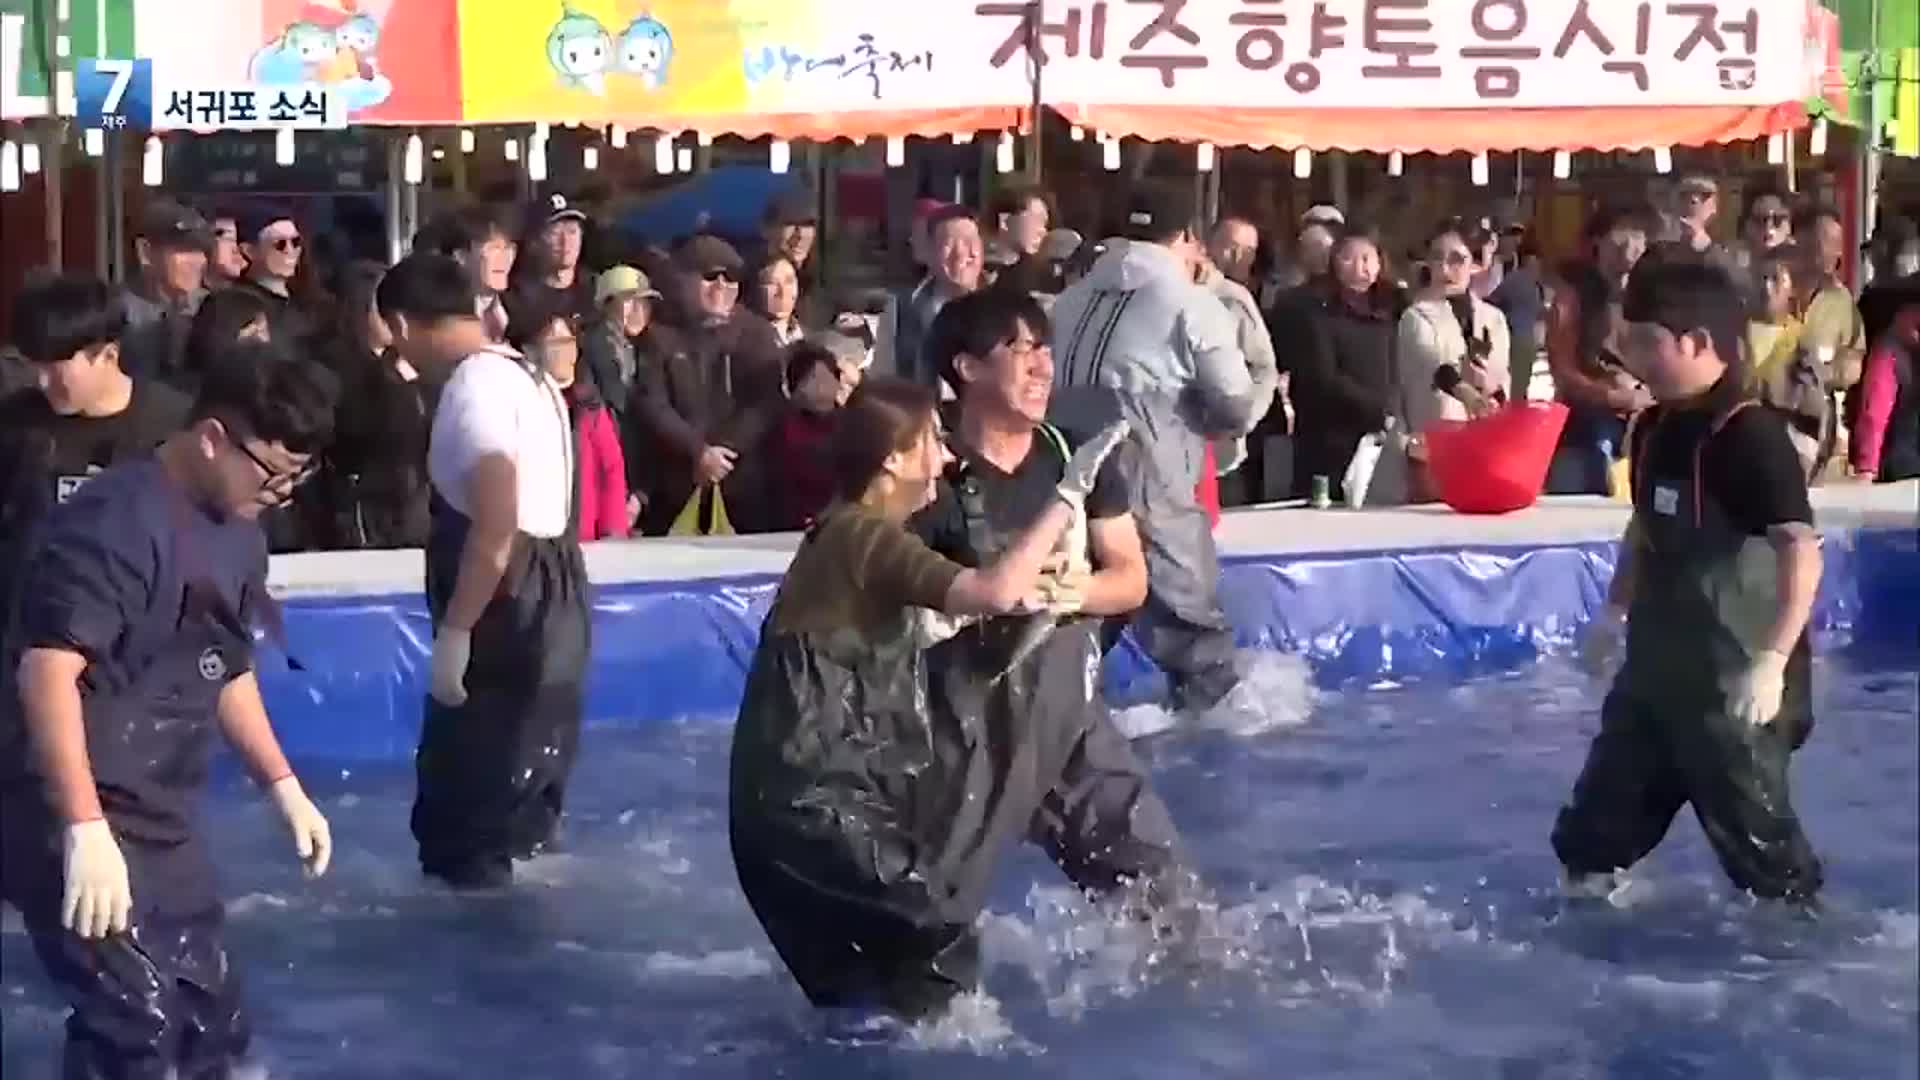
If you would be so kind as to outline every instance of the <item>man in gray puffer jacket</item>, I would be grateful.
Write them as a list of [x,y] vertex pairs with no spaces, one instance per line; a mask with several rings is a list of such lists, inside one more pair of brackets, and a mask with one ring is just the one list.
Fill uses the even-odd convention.
[[1177,707],[1199,713],[1221,704],[1238,682],[1232,632],[1218,599],[1218,561],[1208,517],[1196,496],[1208,440],[1242,435],[1253,419],[1255,390],[1232,317],[1216,296],[1193,282],[1201,249],[1194,198],[1184,189],[1147,187],[1130,198],[1123,234],[1127,242],[1108,249],[1083,279],[1062,293],[1053,311],[1056,387],[1050,414],[1070,430],[1096,430],[1119,415],[1128,419],[1140,448],[1128,479],[1133,510],[1146,544],[1150,597],[1132,627],[1142,648],[1170,677]]

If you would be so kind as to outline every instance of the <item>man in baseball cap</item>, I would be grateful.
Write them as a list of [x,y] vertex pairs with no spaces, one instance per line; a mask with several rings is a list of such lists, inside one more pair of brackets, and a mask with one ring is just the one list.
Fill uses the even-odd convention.
[[122,339],[123,368],[130,374],[165,379],[180,369],[187,328],[205,293],[205,279],[209,255],[214,245],[213,229],[198,212],[177,202],[162,199],[148,203],[138,217],[135,247],[140,272],[126,291],[127,326]]
[[1207,513],[1196,497],[1209,440],[1244,436],[1256,417],[1253,381],[1231,315],[1215,296],[1194,282],[1201,250],[1197,203],[1190,185],[1150,184],[1133,192],[1118,228],[1127,242],[1101,256],[1086,276],[1061,293],[1052,314],[1055,387],[1048,416],[1068,432],[1097,431],[1117,414],[1131,418],[1138,432],[1151,432],[1127,470],[1132,512],[1146,542],[1149,599],[1132,628],[1137,641],[1170,677],[1176,706],[1195,713],[1258,711],[1251,687],[1241,687],[1233,636],[1218,598],[1217,554]]
[[769,203],[762,222],[763,238],[768,255],[783,255],[795,265],[796,271],[805,272],[814,248],[819,220],[815,199],[809,190],[794,190],[780,196]]
[[593,280],[580,270],[588,215],[568,194],[553,190],[530,204],[527,209],[527,234],[522,240],[512,272],[512,290],[529,296],[544,290],[561,294],[554,302],[584,321],[591,320],[595,311]]

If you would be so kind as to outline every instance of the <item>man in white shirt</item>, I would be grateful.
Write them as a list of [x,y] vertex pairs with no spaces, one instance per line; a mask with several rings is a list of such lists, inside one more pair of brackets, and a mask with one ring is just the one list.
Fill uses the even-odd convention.
[[426,593],[435,632],[428,699],[416,766],[418,787],[411,822],[424,872],[456,888],[483,888],[510,883],[513,861],[533,856],[550,840],[558,821],[578,739],[590,638],[589,584],[572,519],[575,499],[574,446],[564,398],[535,360],[490,342],[475,309],[472,279],[458,261],[443,255],[415,254],[388,271],[378,290],[378,304],[402,356],[430,379],[443,381],[428,449],[433,522],[426,551]]

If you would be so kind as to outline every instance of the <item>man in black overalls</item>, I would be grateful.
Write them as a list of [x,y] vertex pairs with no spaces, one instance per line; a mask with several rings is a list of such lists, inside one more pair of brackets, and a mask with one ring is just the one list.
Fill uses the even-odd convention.
[[1788,762],[1812,730],[1811,653],[1806,631],[1822,570],[1803,472],[1781,416],[1744,398],[1738,360],[1744,316],[1739,296],[1723,271],[1707,265],[1670,263],[1636,269],[1625,298],[1626,360],[1660,401],[1637,421],[1631,447],[1634,511],[1604,614],[1587,630],[1582,651],[1597,669],[1624,643],[1625,658],[1602,709],[1601,726],[1568,804],[1560,813],[1551,838],[1574,894],[1607,894],[1618,884],[1618,874],[1652,851],[1680,809],[1690,803],[1722,866],[1735,885],[1761,896],[1810,903],[1821,884],[1821,869],[1789,801]]
[[[577,500],[573,436],[561,392],[532,360],[487,340],[464,269],[450,257],[422,254],[403,259],[382,281],[377,299],[403,357],[442,386],[428,453],[433,518],[426,554],[426,592],[434,633],[429,692],[416,764],[418,789],[411,820],[423,871],[457,888],[490,887],[511,882],[513,861],[537,854],[554,836],[577,746],[590,641],[589,589],[573,513]],[[568,312],[534,310],[547,299],[535,298],[513,316],[533,327]]]
[[[1032,616],[985,620],[929,650],[928,667],[933,708],[983,722],[980,774],[996,778],[977,800],[981,821],[970,847],[979,853],[981,886],[1007,845],[1023,835],[1042,847],[1074,883],[1093,896],[1135,891],[1154,908],[1174,899],[1179,841],[1171,819],[1126,739],[1114,726],[1099,696],[1101,617],[1135,611],[1146,598],[1146,562],[1122,473],[1110,460],[1086,502],[1087,521],[1069,531]],[[953,447],[958,460],[935,502],[914,518],[913,526],[933,549],[969,568],[987,564],[1054,499],[1072,449],[1067,438],[1044,422],[1053,379],[1048,318],[1031,296],[1008,290],[990,290],[953,300],[934,322],[927,355],[956,392],[959,412]]]
[[242,346],[210,368],[188,428],[149,454],[110,467],[49,514],[30,549],[5,641],[0,696],[0,896],[19,909],[42,965],[71,1004],[62,1077],[224,1077],[247,1050],[250,1031],[222,938],[223,907],[194,811],[205,789],[216,729],[270,793],[311,876],[324,873],[332,850],[328,825],[295,778],[275,738],[252,670],[253,626],[277,634],[277,608],[266,592],[267,548],[256,520],[263,509],[285,501],[330,433],[336,388],[330,373],[262,346]]

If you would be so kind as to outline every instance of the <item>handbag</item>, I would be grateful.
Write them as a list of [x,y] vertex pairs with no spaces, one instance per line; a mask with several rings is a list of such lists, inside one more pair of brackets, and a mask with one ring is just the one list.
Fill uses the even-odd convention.
[[704,485],[696,490],[676,516],[667,532],[667,536],[730,536],[736,534],[727,514],[724,499],[718,485]]

